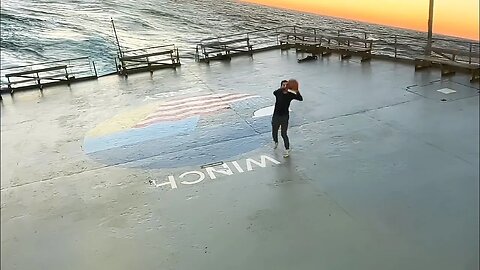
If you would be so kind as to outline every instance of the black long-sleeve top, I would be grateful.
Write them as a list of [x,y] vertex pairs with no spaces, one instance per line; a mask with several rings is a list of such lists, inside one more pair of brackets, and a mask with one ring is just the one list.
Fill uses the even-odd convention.
[[295,99],[303,102],[303,98],[299,92],[289,91],[286,92],[281,88],[273,92],[276,98],[275,106],[274,111],[274,115],[281,116],[288,116],[289,114],[289,107],[292,100]]

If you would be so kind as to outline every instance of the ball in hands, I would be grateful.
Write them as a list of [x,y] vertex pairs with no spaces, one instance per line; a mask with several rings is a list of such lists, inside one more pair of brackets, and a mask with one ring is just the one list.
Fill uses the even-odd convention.
[[291,90],[298,91],[299,87],[299,85],[298,81],[294,79],[291,79],[287,82],[286,87],[287,89]]

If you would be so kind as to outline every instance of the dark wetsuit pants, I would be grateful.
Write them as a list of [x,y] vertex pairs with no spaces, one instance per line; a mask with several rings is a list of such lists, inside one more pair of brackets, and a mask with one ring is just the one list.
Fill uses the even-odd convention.
[[273,115],[272,120],[272,135],[274,142],[278,143],[278,131],[280,127],[281,129],[281,135],[283,139],[285,147],[285,149],[289,149],[289,139],[287,135],[288,123],[289,119],[289,115]]

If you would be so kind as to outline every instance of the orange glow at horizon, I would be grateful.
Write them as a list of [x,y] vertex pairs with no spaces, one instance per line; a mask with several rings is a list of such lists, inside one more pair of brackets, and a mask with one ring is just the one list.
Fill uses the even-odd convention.
[[[426,32],[428,28],[427,24],[428,16],[429,0],[333,0],[241,0],[246,2],[299,11],[366,22],[410,29]],[[440,1],[436,0],[434,4],[433,33],[459,37],[475,40],[480,40],[479,29],[479,13],[480,5],[478,0],[446,0]]]

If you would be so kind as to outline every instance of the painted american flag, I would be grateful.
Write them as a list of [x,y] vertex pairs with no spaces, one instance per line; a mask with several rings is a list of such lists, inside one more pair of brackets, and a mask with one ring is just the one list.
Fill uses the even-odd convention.
[[194,116],[199,116],[212,114],[216,112],[230,108],[230,104],[241,101],[257,97],[260,96],[246,94],[224,93],[222,94],[211,94],[185,98],[168,101],[161,104],[160,108],[159,108],[135,125],[135,128],[141,128],[162,122],[173,121],[184,119]]

